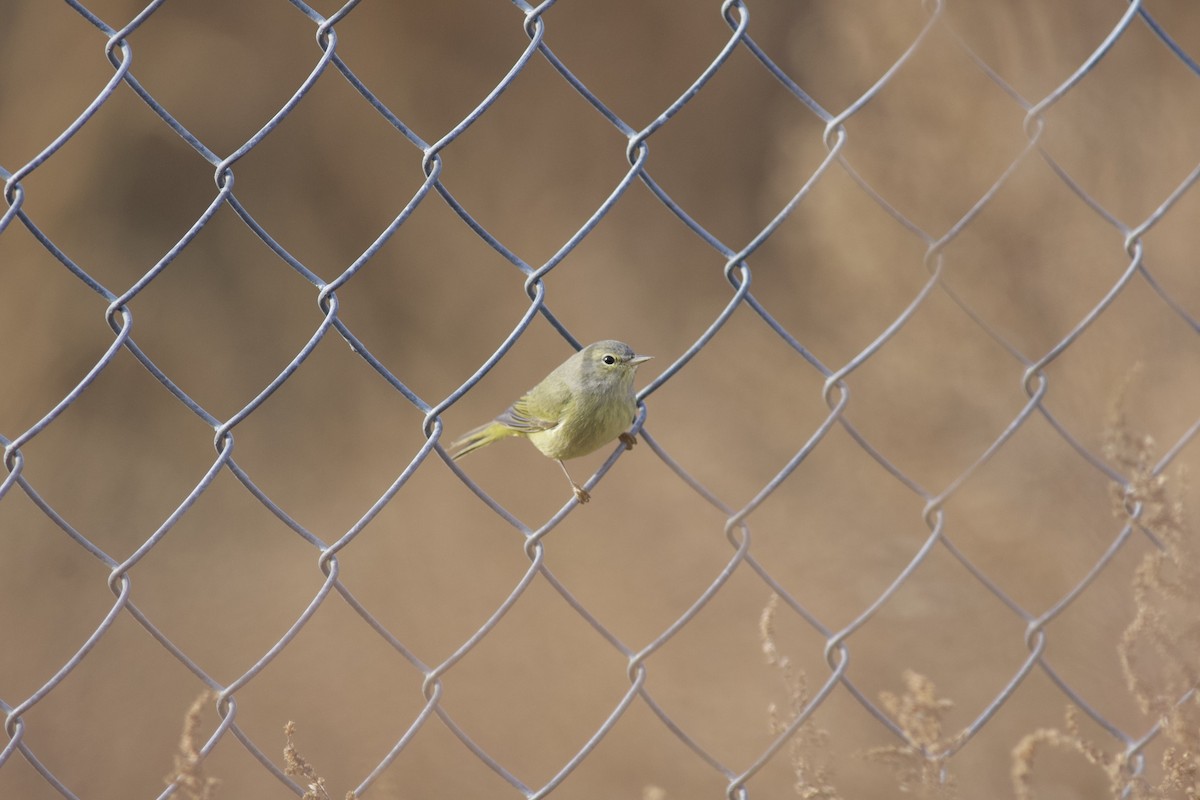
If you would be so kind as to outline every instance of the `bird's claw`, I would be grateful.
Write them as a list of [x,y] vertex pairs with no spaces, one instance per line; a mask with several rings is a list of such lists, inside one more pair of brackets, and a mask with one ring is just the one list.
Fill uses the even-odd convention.
[[590,493],[578,485],[573,485],[574,496],[580,504],[584,504],[590,501]]
[[632,449],[637,442],[636,437],[626,432],[624,432],[619,435],[619,440],[624,444],[627,451]]

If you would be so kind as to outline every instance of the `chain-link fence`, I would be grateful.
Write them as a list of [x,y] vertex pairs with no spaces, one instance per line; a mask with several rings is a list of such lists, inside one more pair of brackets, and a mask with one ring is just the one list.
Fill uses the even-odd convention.
[[[1200,81],[1200,8],[1189,2],[616,2],[292,3],[69,1],[8,4],[0,113],[5,346],[0,354],[0,543],[5,573],[0,589],[0,796],[5,798],[254,797],[895,797],[1192,797],[1197,790],[1198,574],[1183,471],[1198,462]],[[608,337],[656,356],[639,374],[638,448],[611,447],[571,465],[594,499],[578,506],[553,462],[515,440],[452,463],[447,442],[498,412],[579,345]]]

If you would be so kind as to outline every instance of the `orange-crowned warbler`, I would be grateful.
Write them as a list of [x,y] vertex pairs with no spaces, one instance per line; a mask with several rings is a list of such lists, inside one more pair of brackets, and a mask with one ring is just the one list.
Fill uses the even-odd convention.
[[545,455],[557,461],[570,482],[579,503],[587,503],[591,495],[572,479],[563,462],[592,452],[618,437],[629,448],[637,441],[626,431],[637,412],[633,381],[637,367],[652,357],[639,355],[628,345],[612,339],[591,344],[574,354],[492,421],[469,432],[451,445],[451,458],[456,459],[498,440],[514,436],[525,436]]

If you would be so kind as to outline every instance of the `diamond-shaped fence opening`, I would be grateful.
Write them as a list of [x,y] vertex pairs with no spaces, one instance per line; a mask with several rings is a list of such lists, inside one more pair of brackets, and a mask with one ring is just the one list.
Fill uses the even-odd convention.
[[[745,798],[749,797],[1195,797],[1200,747],[1200,556],[1184,473],[1200,464],[1200,281],[1196,183],[1200,173],[1200,9],[1191,3],[717,2],[187,3],[12,3],[3,16],[7,68],[0,82],[0,259],[6,300],[0,366],[0,716],[0,798],[478,797]],[[611,337],[656,357],[639,371],[635,449],[614,444],[569,465],[594,498],[581,506],[552,462],[515,439],[452,462],[448,442],[498,412],[582,344]]]

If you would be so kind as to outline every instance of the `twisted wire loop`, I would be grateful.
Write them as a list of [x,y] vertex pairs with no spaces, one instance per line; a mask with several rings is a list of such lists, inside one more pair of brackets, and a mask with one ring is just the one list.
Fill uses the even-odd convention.
[[[27,697],[0,697],[6,739],[0,747],[0,769],[19,755],[62,797],[79,797],[29,743],[35,707],[55,691],[126,614],[214,695],[219,722],[197,751],[203,759],[223,742],[236,743],[285,789],[299,796],[307,790],[286,774],[271,746],[253,737],[238,720],[239,694],[287,650],[330,597],[337,597],[421,677],[421,709],[397,724],[391,745],[353,790],[364,797],[425,727],[438,723],[506,784],[529,799],[548,797],[586,761],[634,706],[644,708],[692,755],[696,768],[717,775],[731,800],[753,796],[755,780],[834,693],[846,693],[897,742],[912,744],[905,730],[849,671],[857,636],[936,553],[946,555],[1024,627],[1023,658],[958,736],[939,751],[920,745],[922,756],[944,764],[984,729],[1035,672],[1041,674],[1121,746],[1130,776],[1141,775],[1144,748],[1162,731],[1162,721],[1137,732],[1107,719],[1094,700],[1070,682],[1048,654],[1050,627],[1134,541],[1162,544],[1139,521],[1140,507],[1110,533],[1108,544],[1081,579],[1040,612],[1020,604],[955,542],[955,512],[947,503],[1034,419],[1044,421],[1097,481],[1127,486],[1132,478],[1113,468],[1045,404],[1054,382],[1049,367],[1080,340],[1135,283],[1149,288],[1168,313],[1200,335],[1200,323],[1156,276],[1147,252],[1146,237],[1200,181],[1200,164],[1143,220],[1125,221],[1104,208],[1044,145],[1054,109],[1139,25],[1199,79],[1200,67],[1140,2],[1133,1],[1071,74],[1042,98],[1025,98],[986,63],[946,18],[950,0],[913,3],[923,18],[912,40],[876,81],[840,110],[826,109],[755,40],[754,0],[725,0],[707,8],[728,30],[702,71],[645,126],[625,121],[571,69],[571,54],[552,50],[553,0],[536,5],[516,0],[510,35],[524,36],[524,45],[510,66],[458,122],[428,143],[383,102],[340,51],[339,27],[360,5],[352,0],[327,18],[300,0],[290,0],[294,11],[311,23],[315,44],[311,69],[254,133],[222,157],[188,129],[135,75],[133,36],[164,6],[164,0],[151,2],[122,27],[114,27],[77,0],[64,2],[100,35],[113,75],[68,126],[29,160],[11,170],[0,164],[6,206],[0,216],[0,236],[17,221],[78,282],[99,297],[113,339],[68,392],[25,430],[4,432],[0,499],[23,493],[68,540],[102,564],[113,599],[107,608],[94,610],[94,627],[69,657]],[[572,499],[539,525],[528,523],[507,509],[450,458],[443,444],[443,415],[493,371],[540,317],[577,350],[582,343],[552,309],[546,280],[590,235],[639,183],[719,262],[729,292],[717,315],[640,390],[633,430],[696,501],[723,516],[728,557],[673,621],[640,647],[623,640],[547,564],[545,538],[578,510]],[[273,255],[314,288],[317,310],[307,340],[243,406],[223,418],[193,398],[136,343],[133,301],[162,276],[224,207],[230,210]],[[214,453],[206,471],[152,533],[123,558],[107,552],[52,507],[26,475],[26,451],[125,351],[212,432]],[[138,603],[134,571],[224,473],[317,555],[320,584],[272,645],[222,681],[169,637]],[[421,415],[424,444],[350,527],[329,537],[308,529],[273,498],[235,457],[239,428],[300,370],[332,332],[346,342],[380,380]],[[128,287],[107,287],[53,240],[28,211],[25,183],[87,126],[124,86],[212,169],[216,192],[183,235]],[[419,158],[423,181],[390,222],[332,280],[325,280],[282,245],[235,193],[239,163],[278,131],[321,78],[342,80]],[[423,397],[399,377],[342,315],[338,292],[352,282],[431,197],[437,197],[471,234],[518,272],[528,303],[494,350],[461,384],[442,397]],[[445,658],[424,662],[343,580],[339,555],[361,535],[429,460],[443,463],[486,507],[517,533],[528,564],[499,604]],[[542,263],[529,263],[480,222],[442,180],[448,148],[469,132],[533,65],[547,66],[625,141],[626,170],[571,235]],[[627,687],[566,761],[540,784],[520,776],[480,742],[448,709],[446,675],[493,633],[536,581],[547,586],[626,663]],[[910,219],[854,167],[852,151],[858,120],[937,33],[946,37],[1023,115],[1024,146],[958,219],[941,231],[927,231]],[[801,709],[748,764],[728,765],[670,712],[649,686],[655,655],[696,619],[738,574],[754,578],[823,641],[827,673]],[[1122,238],[1125,267],[1055,344],[1042,353],[1022,351],[950,284],[948,250],[1030,162],[1047,168],[1088,212]],[[821,382],[826,414],[783,465],[740,507],[709,489],[646,427],[655,394],[689,367],[740,309],[791,349],[796,370],[811,371]],[[806,607],[751,547],[754,516],[835,431],[843,432],[900,490],[920,502],[927,533],[881,590],[845,624],[835,625]],[[855,424],[855,379],[938,295],[950,301],[1018,367],[1025,400],[966,466],[940,487],[924,487]],[[771,312],[780,300],[753,291],[755,255],[834,173],[847,179],[924,251],[922,285],[868,343],[842,363],[825,363]],[[737,56],[742,57],[823,127],[824,156],[775,214],[743,243],[727,243],[699,222],[654,176],[653,143]],[[1161,476],[1200,432],[1200,419],[1162,453],[1150,473]],[[591,489],[615,467],[625,448],[617,445],[584,486]],[[179,777],[159,797],[180,796]]]

